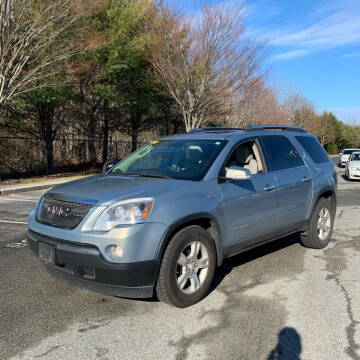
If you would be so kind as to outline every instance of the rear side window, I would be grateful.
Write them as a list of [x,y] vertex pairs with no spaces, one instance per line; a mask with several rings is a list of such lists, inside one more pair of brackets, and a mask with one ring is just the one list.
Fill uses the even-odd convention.
[[325,150],[324,149],[315,137],[301,136],[296,136],[296,139],[302,146],[311,158],[315,163],[322,163],[330,161]]
[[304,165],[304,164],[300,156],[292,145],[285,137],[281,136],[265,136],[261,138],[268,155],[271,168],[272,171],[276,171],[281,170],[292,168]]

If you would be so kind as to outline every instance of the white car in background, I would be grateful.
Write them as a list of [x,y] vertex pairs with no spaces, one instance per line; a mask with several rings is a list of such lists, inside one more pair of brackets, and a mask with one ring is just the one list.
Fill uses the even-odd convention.
[[339,167],[345,167],[347,163],[350,159],[350,155],[351,156],[353,152],[360,152],[360,149],[343,149],[345,150],[341,153],[340,154],[340,158]]
[[347,180],[360,180],[360,151],[354,151],[351,155],[349,160],[346,164],[346,167],[345,176]]

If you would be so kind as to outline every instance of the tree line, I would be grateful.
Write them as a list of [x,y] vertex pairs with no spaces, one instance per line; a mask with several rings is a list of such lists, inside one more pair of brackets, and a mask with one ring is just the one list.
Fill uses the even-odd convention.
[[51,174],[59,165],[55,158],[54,142],[61,138],[82,138],[89,158],[88,165],[93,167],[115,156],[108,151],[112,141],[125,141],[131,144],[129,151],[134,151],[142,141],[147,141],[156,136],[179,133],[201,126],[218,126],[245,127],[249,125],[277,123],[299,125],[314,133],[330,153],[346,147],[360,146],[360,126],[343,124],[331,112],[317,113],[312,103],[299,92],[285,93],[271,86],[268,81],[269,69],[265,67],[266,45],[246,33],[246,9],[240,4],[208,6],[196,1],[191,13],[178,6],[176,1],[132,0],[0,0],[0,154],[0,171],[12,173],[25,172],[20,160],[26,157],[30,162],[36,151],[21,148],[15,151],[27,153],[24,157],[15,156],[8,138],[27,137],[37,139],[44,157],[44,171]]

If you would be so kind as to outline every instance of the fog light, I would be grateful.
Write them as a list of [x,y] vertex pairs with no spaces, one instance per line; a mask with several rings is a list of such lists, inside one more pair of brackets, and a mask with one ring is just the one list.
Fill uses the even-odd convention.
[[120,246],[112,245],[107,248],[107,249],[110,255],[115,258],[121,258],[123,255],[123,250]]

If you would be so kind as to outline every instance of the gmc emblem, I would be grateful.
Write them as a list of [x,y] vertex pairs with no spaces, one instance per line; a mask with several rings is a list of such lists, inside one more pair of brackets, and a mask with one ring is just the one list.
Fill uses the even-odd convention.
[[65,217],[69,215],[67,214],[71,211],[70,210],[69,208],[61,207],[53,205],[48,205],[47,208],[47,213],[58,216]]

